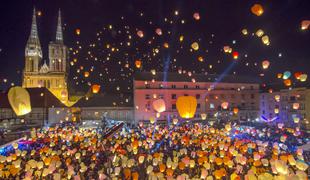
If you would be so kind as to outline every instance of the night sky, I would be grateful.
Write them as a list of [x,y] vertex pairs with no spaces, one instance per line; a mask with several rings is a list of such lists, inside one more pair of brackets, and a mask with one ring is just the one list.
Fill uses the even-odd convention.
[[[197,73],[219,74],[224,73],[257,77],[269,85],[283,85],[283,79],[277,79],[277,74],[286,71],[310,74],[310,30],[301,31],[301,20],[310,20],[310,0],[262,0],[258,1],[246,0],[115,0],[55,0],[51,1],[43,0],[9,0],[1,3],[0,10],[1,15],[0,42],[0,58],[1,62],[0,71],[0,89],[4,90],[12,83],[20,86],[24,59],[24,50],[30,31],[33,6],[43,14],[37,17],[40,39],[43,52],[44,60],[48,61],[47,43],[55,39],[58,8],[62,11],[65,44],[70,48],[72,48],[69,61],[77,60],[70,67],[70,86],[77,89],[84,89],[95,83],[101,85],[105,91],[112,91],[119,87],[120,91],[130,91],[132,74],[137,71],[149,71],[153,69],[157,71],[169,71],[176,72],[180,69]],[[254,33],[260,28],[269,36],[271,44],[267,47]],[[262,4],[264,11],[261,17],[251,13],[251,7],[256,3]],[[223,46],[228,46],[239,53],[239,58],[235,61],[231,55],[223,52]],[[190,51],[192,42],[196,42],[200,45],[198,51]],[[264,70],[261,65],[263,60],[270,60],[270,67]],[[134,63],[138,59],[142,61],[142,68],[136,68]],[[199,13],[200,19],[196,21],[193,17],[193,13]],[[250,35],[244,35],[240,32],[246,27]],[[162,31],[162,35],[158,35],[155,31],[159,27]],[[144,32],[142,38],[137,35],[138,30]],[[309,87],[309,79],[301,85]],[[76,35],[76,29],[80,29],[81,35]],[[90,72],[89,78],[84,76],[85,72]],[[181,35],[185,37],[182,43],[179,39]],[[204,58],[202,62],[198,61],[198,57]],[[164,47],[165,43],[169,44],[169,48]],[[298,81],[292,76],[293,83]],[[283,57],[278,57],[280,52]],[[2,79],[7,79],[6,84]],[[264,74],[263,78],[259,74]],[[80,51],[74,54],[76,50]],[[154,51],[158,52],[153,55]]]

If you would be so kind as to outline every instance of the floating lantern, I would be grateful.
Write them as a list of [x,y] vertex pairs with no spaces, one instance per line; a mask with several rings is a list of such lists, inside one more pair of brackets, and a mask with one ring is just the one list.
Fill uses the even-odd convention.
[[162,35],[162,30],[159,28],[158,27],[155,31],[157,35],[160,35],[158,36]]
[[264,12],[264,10],[262,6],[263,5],[258,4],[254,4],[251,8],[251,12],[257,16],[261,16]]
[[234,109],[233,107],[233,112],[235,115],[238,114],[239,110],[236,106]]
[[199,44],[196,42],[195,42],[191,44],[191,48],[196,51],[199,49]]
[[165,111],[166,110],[165,101],[162,99],[158,99],[154,101],[153,102],[153,108],[156,112],[160,113]]
[[101,86],[97,84],[93,84],[95,85],[92,85],[92,93],[97,94],[100,90],[100,88]]
[[299,109],[300,105],[299,103],[293,103],[293,109],[295,110]]
[[197,101],[195,97],[191,96],[181,96],[177,98],[176,104],[178,112],[181,117],[186,119],[193,118],[196,111],[197,103]]
[[20,116],[25,115],[31,112],[31,107],[30,96],[27,90],[21,87],[17,86],[10,88],[10,89],[8,93],[8,99],[11,106],[17,116]]
[[141,38],[145,37],[144,36],[144,35],[143,31],[139,30],[138,32],[137,30],[137,35]]
[[268,45],[266,46],[270,45],[269,35],[268,37],[268,35],[264,35],[262,38],[262,40],[263,44]]
[[275,99],[278,103],[280,100],[280,95],[275,95]]
[[90,73],[87,71],[84,72],[84,76],[85,78],[89,77]]
[[221,105],[222,109],[226,110],[228,107],[229,103],[227,102],[223,102]]
[[242,29],[242,33],[243,35],[247,35],[248,33],[247,29]]
[[201,115],[201,119],[204,120],[206,120],[207,116],[207,114],[206,113],[202,113]]
[[136,68],[141,68],[142,62],[142,61],[138,59],[138,60],[135,61],[135,64]]
[[286,71],[283,73],[283,77],[281,77],[285,80],[290,78],[291,74],[291,72],[290,71]]
[[196,20],[200,20],[200,14],[198,13],[194,13],[193,16],[194,19]]
[[290,79],[288,79],[284,80],[285,87],[286,86],[291,86],[292,84],[292,83]]
[[301,23],[301,30],[307,30],[309,28],[310,24],[310,20],[303,20]]
[[232,55],[234,59],[238,59],[239,55],[239,53],[235,51],[235,52],[232,53]]
[[76,29],[75,31],[76,35],[80,35],[81,31],[80,29]]
[[263,70],[264,69],[268,69],[268,68],[270,64],[271,63],[267,60],[264,60],[262,63]]
[[260,29],[256,31],[255,35],[258,37],[262,37],[264,35],[264,31],[261,29]]
[[302,74],[300,77],[300,81],[303,82],[305,82],[307,79],[307,74]]

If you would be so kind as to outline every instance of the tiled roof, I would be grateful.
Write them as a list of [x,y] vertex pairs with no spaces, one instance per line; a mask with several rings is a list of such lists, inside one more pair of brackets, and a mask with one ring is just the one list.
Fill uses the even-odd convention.
[[187,75],[189,74],[170,73],[156,72],[155,76],[149,72],[140,72],[135,74],[134,79],[135,80],[146,81],[150,81],[153,79],[156,81],[178,82],[191,82],[193,77],[194,78],[196,82],[214,82],[235,83],[252,83],[257,84],[261,83],[260,79],[252,77],[245,76],[229,75],[223,75],[223,76],[211,74],[206,75],[202,74],[194,74],[190,77]]
[[[58,100],[48,89],[44,88],[26,88],[29,93],[30,97],[31,104],[32,108],[43,107],[65,107],[65,105]],[[9,105],[8,96],[7,98],[8,90],[7,92],[1,93],[0,94],[0,108],[11,108],[10,103]]]
[[[126,94],[120,93],[122,94],[102,93],[104,94],[95,94],[87,99],[85,98],[80,99],[74,106],[75,107],[133,107],[133,99],[131,94]],[[129,101],[127,102],[126,103],[126,98]]]

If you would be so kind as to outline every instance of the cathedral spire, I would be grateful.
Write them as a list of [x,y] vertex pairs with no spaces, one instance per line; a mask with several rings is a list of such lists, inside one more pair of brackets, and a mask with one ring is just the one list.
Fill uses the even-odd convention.
[[34,7],[33,12],[32,22],[31,29],[31,33],[29,38],[32,39],[36,39],[40,38],[38,36],[38,32],[36,18],[36,10]]
[[57,29],[56,34],[56,42],[64,43],[63,42],[63,36],[62,27],[61,16],[61,12],[59,8],[58,17]]

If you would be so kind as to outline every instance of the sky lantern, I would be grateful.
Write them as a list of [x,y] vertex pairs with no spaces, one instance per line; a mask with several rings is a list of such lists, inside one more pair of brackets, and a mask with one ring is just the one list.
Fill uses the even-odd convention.
[[183,42],[184,38],[184,36],[182,34],[179,38],[179,41],[182,42]]
[[198,59],[199,62],[203,62],[204,58],[201,56],[199,56]]
[[279,108],[274,108],[274,113],[277,114],[279,113]]
[[270,45],[269,35],[268,37],[268,35],[264,35],[262,38],[262,40],[263,44],[268,45],[266,46]]
[[285,80],[290,78],[291,74],[291,72],[290,71],[286,71],[283,73],[283,77],[281,77]]
[[139,30],[137,32],[138,37],[143,38],[144,36],[144,35],[143,31]]
[[227,102],[223,102],[221,105],[222,109],[226,110],[228,107],[229,103]]
[[286,86],[291,86],[292,84],[292,83],[290,79],[288,79],[284,80],[285,87]]
[[205,113],[201,113],[201,118],[202,120],[206,120],[207,116],[207,114]]
[[293,103],[293,108],[294,110],[298,110],[300,106],[300,104],[298,103]]
[[300,80],[300,76],[302,75],[302,72],[295,72],[294,75],[297,80]]
[[193,42],[191,45],[191,48],[196,51],[199,49],[199,44],[197,42]]
[[258,4],[254,4],[251,8],[251,12],[257,16],[261,16],[264,12],[264,10],[262,6],[263,5]]
[[90,73],[87,71],[84,72],[84,76],[85,78],[89,77]]
[[262,63],[263,70],[264,69],[268,69],[268,68],[270,64],[271,63],[267,60],[264,60]]
[[152,105],[153,103],[153,108],[156,112],[160,113],[165,111],[166,109],[165,101],[162,99],[158,99],[154,101],[153,101]]
[[232,48],[229,47],[231,46],[224,46],[223,49],[225,53],[231,53],[232,49]]
[[195,97],[191,96],[181,96],[177,98],[176,105],[178,112],[181,117],[186,119],[193,118],[195,114],[197,105],[197,101]]
[[307,74],[302,74],[300,77],[300,81],[303,82],[305,82],[307,79]]
[[242,31],[241,31],[243,35],[247,35],[248,34],[248,30],[246,29],[242,29]]
[[283,75],[282,73],[278,73],[277,76],[278,79],[281,79]]
[[139,59],[135,61],[135,64],[136,68],[141,68],[142,63],[143,62]]
[[166,48],[169,48],[169,44],[166,42],[162,45]]
[[93,84],[92,87],[92,93],[96,94],[100,91],[100,87],[102,87],[98,84]]
[[237,107],[234,107],[233,110],[233,112],[235,115],[238,114],[239,110]]
[[197,12],[193,14],[193,18],[196,20],[200,20],[200,14]]
[[255,36],[262,37],[264,35],[264,31],[262,29],[258,29],[260,30],[257,30],[255,34],[257,35]]
[[161,28],[157,28],[155,31],[157,35],[160,35],[158,36],[162,35],[162,32]]
[[8,99],[11,106],[17,116],[22,116],[27,114],[31,112],[31,107],[30,96],[27,90],[21,87],[17,86],[10,88],[10,89],[8,93]]
[[277,103],[278,102],[280,101],[280,95],[275,95],[275,99]]
[[235,51],[232,53],[232,55],[234,59],[238,59],[239,55],[239,53]]
[[301,30],[307,30],[309,28],[310,24],[310,20],[303,20],[301,23]]
[[75,31],[76,35],[80,35],[81,31],[80,29],[76,29]]

